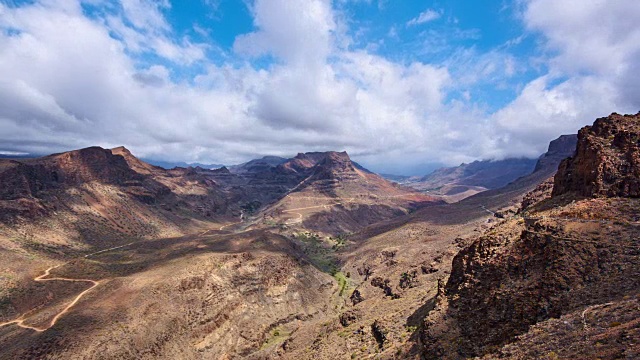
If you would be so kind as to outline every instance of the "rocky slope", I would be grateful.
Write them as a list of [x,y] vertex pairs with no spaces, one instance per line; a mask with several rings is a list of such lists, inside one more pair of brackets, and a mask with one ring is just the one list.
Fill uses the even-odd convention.
[[263,211],[262,214],[266,222],[283,224],[288,227],[298,227],[329,235],[338,235],[356,231],[375,222],[402,215],[421,207],[436,204],[438,200],[408,188],[394,184],[367,170],[351,160],[346,152],[325,152],[300,154],[274,168],[273,172],[290,176],[299,179],[299,183],[294,187],[281,199]]
[[462,164],[457,167],[445,168],[439,169],[428,175],[420,179],[421,186],[426,190],[436,189],[448,184],[452,184],[473,186],[477,186],[489,189],[499,188],[520,177],[531,173],[534,169],[536,163],[536,159],[508,159],[492,161],[488,160],[481,161],[477,161],[467,164]]
[[[553,192],[547,182],[528,196],[517,216],[509,216],[456,255],[445,290],[435,300],[437,306],[426,318],[421,337],[424,358],[453,358],[477,356],[523,358],[523,354],[539,358],[619,358],[636,353],[639,337],[638,308],[632,304],[640,293],[640,248],[637,218],[640,213],[640,204],[633,196],[633,191],[618,191],[633,188],[637,175],[632,166],[622,166],[620,159],[636,159],[640,151],[640,143],[630,140],[638,137],[637,116],[613,116],[597,120],[594,126],[581,129],[575,157],[564,161],[555,177]],[[552,332],[557,337],[551,346],[529,346],[549,337]],[[569,339],[583,338],[583,347],[575,347]],[[564,324],[552,321],[563,316],[567,319]],[[604,198],[592,199],[581,196],[599,196]],[[613,134],[621,134],[617,142]]]
[[[51,328],[40,333],[11,324],[0,327],[0,358],[98,358],[331,359],[354,358],[408,359],[475,356],[523,358],[586,357],[597,345],[605,359],[610,354],[632,357],[637,315],[637,299],[631,295],[638,278],[636,234],[632,225],[640,205],[628,198],[574,200],[569,193],[550,198],[552,183],[547,181],[526,197],[518,213],[515,204],[520,204],[524,195],[553,174],[568,142],[563,138],[551,143],[549,152],[537,162],[536,171],[499,189],[486,191],[453,204],[433,203],[433,199],[400,186],[393,185],[352,162],[346,153],[307,153],[285,161],[259,160],[241,170],[191,168],[161,169],[140,161],[123,148],[112,149],[112,158],[133,181],[109,183],[109,173],[87,183],[64,185],[35,195],[70,193],[71,200],[85,189],[108,188],[115,193],[77,209],[124,209],[115,199],[137,209],[128,224],[146,211],[178,223],[189,220],[191,230],[201,227],[197,234],[123,243],[123,247],[85,257],[85,243],[54,256],[31,247],[42,242],[10,239],[0,244],[0,270],[0,323],[23,315],[27,325],[43,326],[87,285],[55,281],[44,283],[31,281],[53,264],[57,264],[51,275],[100,282]],[[159,203],[145,203],[126,192],[128,183],[152,191],[154,186],[162,190]],[[581,349],[562,347],[570,338],[580,342]],[[44,219],[55,219],[63,210],[46,210]],[[36,230],[49,238],[54,232],[41,226]],[[51,197],[34,197],[34,201],[49,205]],[[558,314],[567,327],[557,326]],[[32,201],[25,195],[14,202]],[[92,245],[101,250],[106,243]]]
[[[289,238],[258,231],[234,235],[216,234],[200,237],[187,237],[136,243],[128,248],[75,260],[55,270],[54,276],[75,278],[88,277],[100,281],[100,286],[86,296],[74,311],[74,316],[64,317],[52,329],[40,333],[14,326],[0,328],[0,358],[38,358],[57,359],[80,358],[105,359],[123,358],[150,359],[242,358],[259,359],[274,357],[283,352],[283,342],[294,334],[304,341],[314,336],[304,332],[330,316],[337,316],[334,307],[338,303],[338,287],[330,276],[318,270]],[[50,298],[43,296],[34,287],[19,297],[31,295],[33,299],[16,304],[17,310],[40,305],[29,312],[29,324],[42,325],[51,317]],[[59,288],[50,288],[48,296],[65,299]],[[291,351],[300,345],[298,341],[289,340],[285,347]]]

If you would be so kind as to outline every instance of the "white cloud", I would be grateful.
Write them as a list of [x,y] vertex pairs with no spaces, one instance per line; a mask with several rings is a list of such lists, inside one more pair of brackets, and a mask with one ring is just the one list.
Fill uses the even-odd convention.
[[422,24],[433,21],[438,19],[442,16],[441,12],[437,11],[433,9],[427,9],[416,17],[412,19],[407,22],[407,26],[413,26]]
[[603,1],[599,0],[574,1],[531,0],[525,13],[525,23],[530,30],[542,32],[548,40],[546,46],[551,51],[557,52],[551,62],[552,70],[573,75],[586,71],[603,75],[618,75],[625,71],[629,63],[638,60],[637,53],[640,48],[640,27],[637,20],[640,15],[640,2],[632,0]]
[[554,86],[550,86],[550,77],[544,76],[528,84],[517,99],[493,115],[495,126],[492,131],[498,135],[493,137],[492,150],[487,152],[491,156],[502,157],[515,154],[533,157],[540,153],[548,142],[561,134],[575,133],[579,128],[592,122],[596,117],[608,115],[615,108],[615,100],[616,88],[611,84],[596,77],[588,76],[571,79]]
[[[255,70],[250,67],[210,66],[208,72],[195,78],[195,86],[173,83],[166,68],[155,65],[145,70],[136,70],[135,63],[126,53],[127,39],[120,41],[109,36],[114,20],[104,24],[99,20],[91,20],[77,12],[70,16],[54,6],[44,8],[36,6],[7,10],[23,32],[20,36],[3,36],[1,44],[12,44],[0,56],[0,70],[25,84],[32,92],[15,92],[16,84],[5,86],[5,99],[13,99],[7,109],[19,108],[22,113],[0,113],[4,134],[11,134],[12,145],[27,144],[46,139],[48,146],[56,149],[97,144],[108,146],[126,144],[142,155],[157,155],[195,160],[197,156],[214,161],[239,161],[261,153],[293,154],[299,151],[343,149],[362,155],[409,150],[416,144],[447,138],[425,130],[425,122],[432,121],[431,129],[442,126],[433,120],[425,120],[431,113],[441,111],[449,80],[447,69],[419,63],[404,66],[367,53],[341,50],[336,47],[333,32],[336,25],[328,2],[290,4],[293,13],[305,7],[306,15],[292,18],[272,9],[280,3],[255,3],[257,31],[238,40],[238,44],[254,36],[264,40],[267,50],[284,62],[267,70]],[[54,134],[48,135],[51,126],[60,127]],[[23,149],[34,151],[39,147],[23,145]]]
[[[640,54],[639,27],[632,20],[640,15],[637,2],[620,0],[604,8],[596,1],[575,3],[586,4],[580,11],[550,0],[527,1],[523,18],[529,33],[540,36],[547,73],[523,86],[517,98],[495,113],[486,113],[471,86],[479,84],[497,84],[517,75],[527,64],[504,49],[486,51],[462,49],[440,64],[393,61],[363,49],[352,48],[353,42],[345,34],[347,25],[328,0],[257,0],[252,8],[256,30],[236,38],[233,51],[249,58],[271,55],[278,61],[260,70],[227,53],[231,61],[219,66],[207,61],[206,46],[176,37],[163,15],[170,3],[128,0],[93,17],[87,17],[78,1],[47,0],[17,7],[0,6],[0,132],[4,151],[48,152],[93,145],[111,146],[126,145],[139,155],[191,161],[236,163],[261,154],[291,155],[300,151],[345,150],[377,170],[400,169],[431,162],[454,164],[479,158],[539,155],[550,140],[612,112],[637,111],[640,106]],[[151,53],[177,64],[201,63],[206,70],[191,81],[172,81],[173,66],[138,62],[139,57]],[[459,100],[452,100],[451,93],[460,93]],[[596,23],[599,31],[590,30]],[[604,49],[606,56],[595,50]]]
[[523,18],[528,29],[544,36],[543,48],[548,52],[546,62],[549,72],[529,83],[515,100],[494,114],[491,119],[495,125],[492,131],[496,134],[492,148],[485,153],[500,156],[518,154],[531,156],[543,150],[546,142],[554,138],[560,133],[574,133],[582,126],[592,123],[596,117],[605,116],[612,112],[635,113],[640,109],[640,89],[637,85],[640,79],[640,26],[636,20],[640,15],[640,2],[633,0],[622,0],[610,2],[594,0],[576,1],[531,0],[527,2]]
[[323,64],[333,49],[333,33],[336,29],[330,0],[257,0],[253,5],[254,23],[259,31],[239,36],[236,40],[234,48],[237,52],[251,56],[270,54],[289,64],[309,66],[315,66]]
[[154,33],[156,32],[169,31],[170,27],[166,21],[161,11],[163,9],[168,9],[171,5],[168,0],[155,1],[149,0],[120,0],[125,16],[132,24],[135,28],[149,32]]
[[106,24],[111,31],[121,38],[129,51],[138,54],[150,52],[179,64],[188,65],[205,59],[207,44],[194,44],[188,38],[174,39],[171,35],[171,27],[167,22],[162,12],[170,8],[170,2],[166,0],[161,1],[141,0],[121,0],[118,10],[107,16],[105,20]]

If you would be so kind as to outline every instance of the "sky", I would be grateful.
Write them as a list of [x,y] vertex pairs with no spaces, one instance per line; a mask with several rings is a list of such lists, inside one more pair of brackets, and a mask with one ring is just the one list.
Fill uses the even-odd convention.
[[265,155],[291,156],[306,151],[346,150],[352,158],[373,171],[409,175],[424,174],[435,166],[450,166],[481,159],[540,156],[553,138],[574,132],[611,112],[638,113],[640,105],[640,0],[489,0],[483,1],[311,0],[0,0],[0,153],[45,154],[96,145],[106,147],[125,146],[142,158],[232,165]]

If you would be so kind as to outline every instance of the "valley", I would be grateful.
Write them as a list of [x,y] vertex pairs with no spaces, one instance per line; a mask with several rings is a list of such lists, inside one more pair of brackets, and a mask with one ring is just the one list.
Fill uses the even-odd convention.
[[640,360],[640,17],[640,0],[494,0],[472,1],[305,0],[0,0],[0,360]]
[[163,169],[139,160],[125,148],[105,149],[95,147],[33,159],[0,159],[0,180],[4,185],[0,198],[0,358],[90,359],[322,359],[595,358],[632,358],[639,353],[640,205],[638,201],[640,115],[611,115],[580,131],[576,141],[564,136],[554,141],[527,173],[496,186],[447,178],[447,184],[482,187],[484,191],[459,199],[447,199],[390,182],[358,165],[344,152],[302,153],[290,159],[268,157],[228,168],[206,169],[198,167]]

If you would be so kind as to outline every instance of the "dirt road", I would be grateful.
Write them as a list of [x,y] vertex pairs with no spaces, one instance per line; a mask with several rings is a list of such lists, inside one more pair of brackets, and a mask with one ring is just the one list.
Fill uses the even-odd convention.
[[54,326],[56,322],[74,306],[76,305],[81,298],[94,288],[99,285],[99,282],[91,279],[74,279],[59,277],[51,278],[47,278],[52,270],[66,264],[61,264],[49,268],[41,275],[33,279],[35,282],[58,281],[81,282],[86,282],[93,285],[79,294],[60,312],[54,316],[47,327],[40,328],[38,327],[27,325],[25,323],[28,312],[22,315],[15,320],[3,323],[0,323],[0,327],[15,324],[20,327],[33,330],[37,332],[43,332]]

